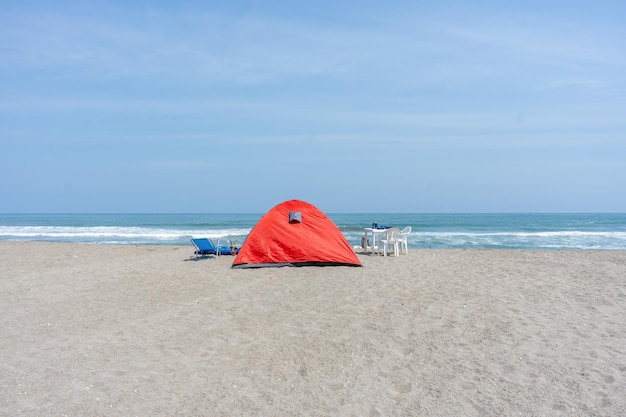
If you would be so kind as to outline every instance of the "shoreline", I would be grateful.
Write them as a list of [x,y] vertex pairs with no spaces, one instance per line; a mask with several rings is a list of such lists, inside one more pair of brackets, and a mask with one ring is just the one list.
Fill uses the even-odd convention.
[[413,249],[399,258],[357,255],[364,268],[332,267],[296,267],[231,270],[232,256],[192,260],[193,247],[26,242],[0,242],[0,303],[3,307],[0,353],[0,415],[215,415],[219,416],[270,415],[441,415],[495,416],[500,415],[601,416],[626,414],[626,250]]
[[[626,249],[600,248],[587,248],[567,247],[553,248],[499,247],[484,247],[478,246],[474,247],[470,246],[462,247],[439,247],[413,246],[409,245],[409,251],[483,251],[488,252],[492,251],[529,252],[579,252],[583,253],[588,252],[607,252],[626,253]],[[190,244],[141,243],[119,243],[97,242],[79,242],[44,240],[0,240],[0,245],[25,244],[37,244],[89,246],[116,247],[137,247],[174,249],[187,250],[194,247]],[[362,252],[362,247],[358,244],[350,245],[357,255],[362,256],[369,256],[369,253],[366,254]],[[211,240],[216,244],[218,240],[224,245],[225,240],[212,238]],[[243,242],[238,242],[237,246],[240,247]]]

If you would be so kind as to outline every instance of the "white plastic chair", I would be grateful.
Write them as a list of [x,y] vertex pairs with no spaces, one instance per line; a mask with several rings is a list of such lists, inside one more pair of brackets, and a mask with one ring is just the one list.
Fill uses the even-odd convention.
[[385,234],[381,235],[381,240],[380,240],[383,245],[383,255],[386,256],[389,252],[389,248],[393,247],[394,256],[399,256],[399,243],[400,229],[396,228],[390,228],[385,230]]
[[408,253],[408,237],[411,231],[411,226],[408,226],[401,230],[400,235],[398,241],[399,241],[400,249],[400,253],[404,253],[404,252]]

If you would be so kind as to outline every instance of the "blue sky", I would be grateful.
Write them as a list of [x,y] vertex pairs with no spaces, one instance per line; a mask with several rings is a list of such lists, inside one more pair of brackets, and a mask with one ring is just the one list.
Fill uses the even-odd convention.
[[0,212],[264,212],[283,200],[301,198],[328,212],[626,212],[626,3],[619,1],[430,2],[408,1],[345,1],[289,2],[271,1],[189,2],[39,2],[0,1]]

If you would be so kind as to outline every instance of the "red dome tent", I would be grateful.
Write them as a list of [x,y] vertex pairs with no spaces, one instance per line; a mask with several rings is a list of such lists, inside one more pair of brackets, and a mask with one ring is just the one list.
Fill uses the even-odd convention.
[[343,235],[331,220],[313,205],[299,200],[289,200],[275,206],[262,217],[253,228],[245,240],[233,263],[232,268],[249,268],[295,266],[361,266],[360,262]]

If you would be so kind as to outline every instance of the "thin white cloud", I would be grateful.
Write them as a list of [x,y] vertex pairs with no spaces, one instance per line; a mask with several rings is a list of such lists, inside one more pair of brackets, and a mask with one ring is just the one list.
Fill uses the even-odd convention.
[[[125,82],[112,89],[88,90],[84,93],[47,93],[25,89],[0,95],[0,108],[9,113],[21,111],[82,114],[100,112],[179,117],[184,116],[197,122],[204,114],[221,118],[229,136],[246,136],[235,123],[257,126],[258,137],[284,135],[280,124],[299,125],[304,134],[319,134],[323,139],[345,130],[344,139],[373,129],[372,141],[384,130],[398,137],[411,138],[436,129],[444,133],[461,130],[465,132],[530,129],[569,129],[599,126],[622,126],[620,105],[607,101],[608,111],[595,104],[541,104],[541,95],[527,99],[527,91],[557,90],[616,91],[624,87],[624,76],[614,70],[624,66],[624,58],[616,52],[617,41],[607,40],[608,29],[592,32],[585,22],[568,22],[527,14],[473,13],[469,16],[422,13],[414,8],[403,15],[389,15],[383,10],[380,17],[343,26],[257,14],[238,16],[205,11],[196,14],[159,12],[145,14],[135,11],[122,20],[76,15],[70,11],[14,13],[0,19],[0,67],[16,75],[24,70],[53,73],[52,82],[75,78],[97,83],[109,77],[143,81],[148,87],[139,93],[127,94]],[[196,96],[176,93],[183,88],[202,91]],[[323,86],[323,92],[315,90],[318,83]],[[608,70],[597,68],[608,62]],[[442,96],[443,105],[434,105]],[[617,34],[623,40],[623,30]]]
[[545,88],[556,88],[577,87],[581,87],[585,89],[592,90],[600,90],[606,88],[606,82],[598,79],[587,79],[573,78],[569,78],[557,79],[548,84]]
[[[419,88],[435,83],[455,86],[455,82],[471,83],[513,75],[519,82],[521,77],[549,77],[554,69],[580,68],[602,62],[624,67],[620,41],[612,41],[605,31],[589,37],[590,28],[579,22],[560,22],[535,16],[491,13],[482,18],[477,11],[470,16],[425,14],[413,8],[404,15],[386,15],[347,26],[320,25],[303,20],[257,15],[236,16],[205,11],[192,15],[184,13],[132,13],[120,22],[88,16],[74,16],[69,12],[46,12],[5,17],[0,34],[12,42],[3,42],[0,51],[0,64],[9,69],[23,67],[63,69],[85,76],[159,78],[213,83],[220,82],[251,84],[282,82],[291,78],[319,77],[356,84],[381,82],[390,86]],[[552,82],[539,79],[535,83],[540,85]]]

